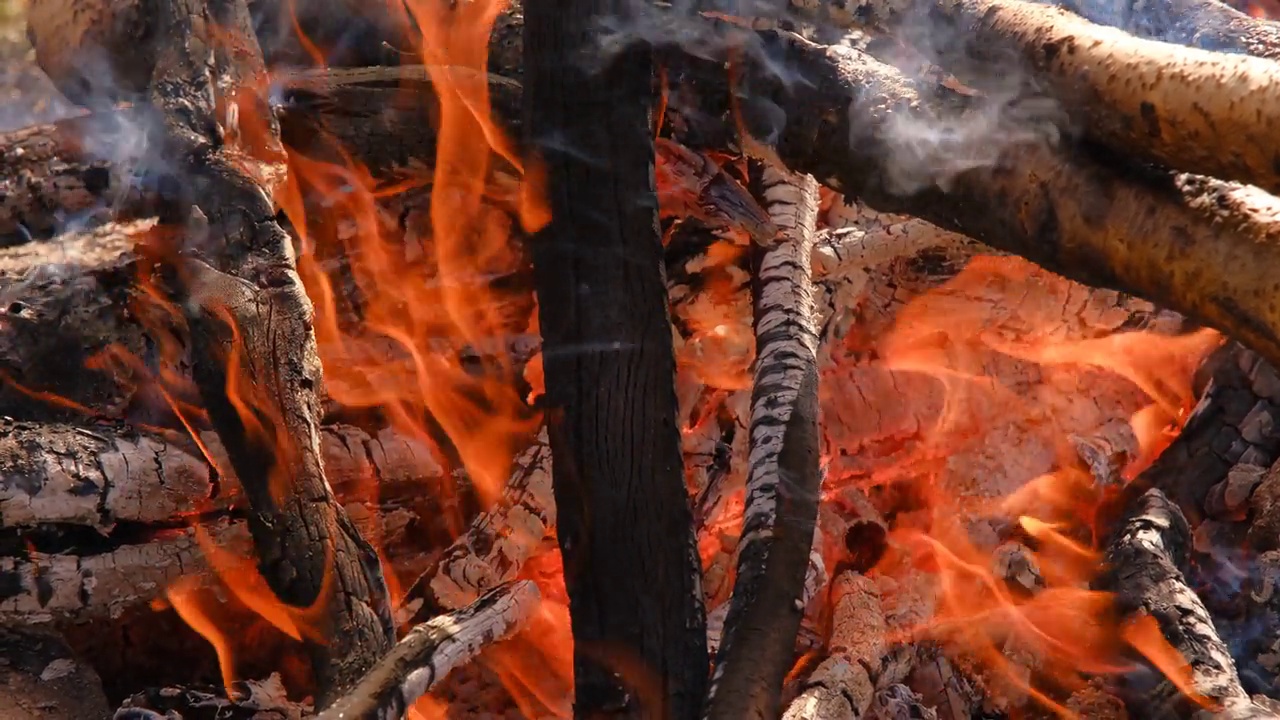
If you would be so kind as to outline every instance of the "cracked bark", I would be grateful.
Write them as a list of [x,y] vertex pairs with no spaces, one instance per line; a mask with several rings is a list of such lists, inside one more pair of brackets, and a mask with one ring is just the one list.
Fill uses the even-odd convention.
[[276,219],[268,191],[281,176],[283,159],[276,127],[240,128],[237,118],[268,117],[262,93],[263,63],[244,0],[162,2],[153,15],[158,46],[150,93],[158,124],[157,154],[145,161],[165,201],[160,219],[186,226],[182,245],[161,258],[177,275],[182,307],[191,331],[195,383],[249,501],[249,525],[260,567],[268,586],[286,603],[303,607],[316,601],[329,576],[333,595],[324,599],[326,643],[306,642],[317,684],[317,707],[324,708],[356,681],[390,646],[395,636],[389,598],[378,557],[336,501],[324,474],[319,443],[321,369],[311,322],[313,310],[298,277],[291,239]]
[[[1124,614],[1141,613],[1154,617],[1163,635],[1191,668],[1190,684],[1194,691],[1219,707],[1212,716],[1233,719],[1274,717],[1254,703],[1242,687],[1229,651],[1218,635],[1208,612],[1198,596],[1186,583],[1182,570],[1189,558],[1190,528],[1177,507],[1158,490],[1152,489],[1141,496],[1107,550],[1108,573],[1098,581],[1100,586],[1117,592],[1119,610]],[[1129,702],[1130,706],[1144,717],[1162,718],[1185,717],[1196,710],[1195,704],[1170,682],[1162,677],[1156,686]]]
[[469,662],[486,647],[515,633],[533,614],[541,599],[537,585],[528,579],[496,586],[463,608],[441,615],[414,627],[369,672],[347,695],[316,716],[314,720],[400,720],[415,702],[456,668]]
[[672,342],[664,283],[653,171],[653,63],[648,49],[631,47],[604,62],[592,42],[595,24],[604,15],[627,15],[626,3],[609,0],[575,0],[567,3],[536,3],[526,8],[524,124],[526,146],[536,151],[545,165],[551,223],[531,240],[541,330],[558,528],[574,640],[575,716],[693,719],[703,703],[707,662],[699,558],[682,472]]

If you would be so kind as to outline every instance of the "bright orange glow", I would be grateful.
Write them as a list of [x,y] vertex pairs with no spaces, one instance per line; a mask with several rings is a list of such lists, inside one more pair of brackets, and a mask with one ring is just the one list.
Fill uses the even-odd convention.
[[[887,464],[867,460],[871,482],[912,483],[925,506],[910,523],[899,522],[890,537],[909,553],[914,567],[928,569],[936,582],[938,606],[933,617],[913,630],[917,636],[940,639],[952,654],[975,662],[986,674],[1022,691],[1038,705],[1064,718],[1072,715],[1056,698],[1084,686],[1084,674],[1124,672],[1135,650],[1184,688],[1189,688],[1184,665],[1166,639],[1138,621],[1118,622],[1111,594],[1088,589],[1103,565],[1091,522],[1105,494],[1067,440],[1072,433],[1086,435],[1112,417],[1127,417],[1138,446],[1121,474],[1128,481],[1153,460],[1175,434],[1194,400],[1191,378],[1204,357],[1222,340],[1207,329],[1179,337],[1141,331],[1089,335],[1092,330],[1064,325],[1064,307],[1086,317],[1066,283],[1014,257],[978,257],[950,282],[913,300],[899,312],[891,330],[877,342],[882,370],[897,378],[891,387],[910,387],[923,443],[886,458]],[[1035,588],[1012,587],[996,573],[994,546],[976,544],[966,523],[986,520],[1015,524],[1029,541],[1027,551],[1044,586]],[[983,446],[991,437],[1008,457],[991,459],[971,472],[1012,473],[994,486],[969,477],[957,457],[985,457]],[[1113,386],[1128,405],[1102,408],[1076,389],[1101,385]],[[1021,652],[1037,659],[1032,673],[1013,659]],[[1107,322],[1108,308],[1094,308],[1097,323]],[[895,573],[893,561],[886,559],[879,572]]]

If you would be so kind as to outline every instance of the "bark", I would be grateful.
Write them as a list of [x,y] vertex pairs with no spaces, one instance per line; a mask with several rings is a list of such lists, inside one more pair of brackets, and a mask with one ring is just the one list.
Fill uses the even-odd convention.
[[[744,85],[752,95],[741,107],[748,126],[761,137],[775,133],[775,150],[793,169],[813,173],[821,182],[850,195],[858,195],[879,211],[906,213],[1031,260],[1051,270],[1087,284],[1125,289],[1217,327],[1276,361],[1280,358],[1280,311],[1270,307],[1274,281],[1265,270],[1279,262],[1280,209],[1272,197],[1230,184],[1194,177],[1138,172],[1078,149],[1050,147],[1020,119],[991,107],[958,107],[973,103],[936,87],[923,94],[912,88],[898,72],[852,49],[813,45],[784,34],[765,32],[759,44],[748,34]],[[671,81],[684,85],[667,112],[693,127],[689,136],[722,146],[726,127],[728,87],[720,62],[703,62],[677,51],[667,55]],[[396,129],[394,142],[376,131],[381,124],[340,121],[332,127],[348,129],[339,139],[360,148],[354,134],[370,125],[368,144],[378,147],[423,147],[408,139],[423,123]],[[947,134],[947,128],[965,131],[962,145],[915,143],[914,136]],[[315,110],[323,116],[332,107],[352,107],[348,114],[370,116],[369,104],[325,102]],[[508,82],[491,83],[497,112],[502,113],[502,92],[512,91]],[[779,71],[809,81],[782,86]],[[301,130],[300,137],[314,137],[314,130]],[[778,117],[786,117],[785,126],[774,127]]]
[[[564,4],[537,3],[526,8],[524,127],[527,146],[535,149],[545,167],[551,223],[532,239],[554,470],[553,483],[574,643],[575,715],[592,718],[614,710],[633,717],[692,719],[703,701],[707,663],[698,556],[681,466],[673,350],[663,280],[652,167],[654,154],[651,125],[653,66],[648,50],[631,48],[605,62],[592,44],[594,22],[625,9],[625,3],[576,0]],[[642,667],[647,677],[640,688],[621,689],[616,662]]]
[[1120,3],[1104,2],[1097,0],[1065,0],[1061,5],[1095,23],[1114,26],[1136,36],[1215,51],[1245,54],[1274,60],[1280,58],[1280,26],[1271,20],[1253,17],[1218,0],[1126,0]]
[[[1257,354],[1230,342],[1216,351],[1201,367],[1206,380],[1198,403],[1177,438],[1125,491],[1116,508],[1110,511],[1116,519],[1142,493],[1151,488],[1157,488],[1178,505],[1184,515],[1197,526],[1204,518],[1210,490],[1228,477],[1235,468],[1254,466],[1268,467],[1280,458],[1280,438],[1273,430],[1280,421],[1280,374]],[[1105,520],[1104,527],[1113,524]]]
[[[1108,547],[1107,558],[1108,571],[1100,581],[1100,586],[1116,591],[1118,607],[1122,613],[1143,613],[1156,619],[1164,636],[1191,668],[1190,683],[1195,692],[1221,708],[1220,717],[1236,718],[1271,717],[1256,706],[1242,687],[1233,660],[1199,597],[1186,583],[1182,570],[1189,557],[1190,529],[1178,507],[1154,488],[1141,497],[1123,526]],[[1129,704],[1137,711],[1140,707],[1143,718],[1184,717],[1196,706],[1167,680],[1162,680],[1158,686]]]
[[[1080,126],[1085,134],[1117,153],[1163,164],[1169,168],[1253,184],[1270,191],[1280,188],[1280,171],[1274,139],[1280,127],[1280,91],[1272,80],[1274,67],[1270,61],[1249,56],[1225,54],[1137,38],[1117,29],[1097,25],[1065,11],[1025,0],[944,0],[912,6],[901,19],[910,22],[916,13],[929,13],[938,24],[929,42],[942,35],[951,37],[935,44],[943,65],[974,84],[1002,83],[1008,92],[1010,56],[1018,58],[1026,69]],[[868,0],[862,4],[873,16],[892,16],[898,8],[891,0]]]
[[[390,646],[395,634],[389,598],[378,557],[337,503],[326,480],[319,447],[321,369],[311,322],[313,310],[297,272],[291,238],[276,220],[269,193],[284,169],[277,127],[238,127],[238,117],[266,117],[262,59],[243,0],[209,3],[175,0],[163,3],[154,18],[159,47],[149,91],[159,124],[157,155],[147,160],[149,168],[173,168],[153,178],[167,198],[161,219],[185,226],[179,247],[161,248],[161,261],[176,274],[191,341],[195,383],[249,501],[249,523],[262,573],[269,587],[286,603],[303,607],[319,600],[325,611],[325,643],[305,642],[316,679],[318,708],[324,708],[357,680]],[[325,587],[333,588],[329,598],[319,598]]]
[[887,651],[888,631],[876,583],[859,572],[850,570],[838,574],[832,585],[830,594],[831,634],[828,644],[830,655],[820,664],[803,684],[803,691],[789,706],[783,716],[784,720],[855,720],[866,716],[877,697],[875,680]]
[[[938,86],[918,92],[900,73],[855,50],[815,45],[790,34],[766,32],[739,36],[744,44],[737,84],[745,97],[738,105],[751,152],[777,158],[794,171],[811,173],[824,185],[861,199],[876,210],[909,214],[1032,261],[1049,270],[1086,284],[1119,289],[1145,298],[1213,326],[1264,354],[1273,364],[1280,360],[1280,307],[1271,306],[1277,283],[1266,269],[1280,264],[1280,226],[1271,221],[1280,210],[1274,199],[1254,190],[1201,178],[1145,172],[1110,164],[1076,147],[1054,148],[1020,121],[994,116],[994,108],[962,110],[973,102]],[[724,118],[728,116],[728,85],[724,77],[680,54],[663,56],[686,63],[675,80],[690,83],[702,96],[668,112],[695,107],[705,116],[717,98]],[[963,144],[916,142],[917,136],[953,135],[963,129]]]
[[523,580],[512,584],[495,587],[466,607],[430,620],[413,628],[342,698],[316,716],[316,720],[399,720],[416,701],[456,668],[467,663],[486,647],[518,631],[534,612],[541,598],[537,586],[532,581]]
[[931,707],[927,706],[919,695],[903,684],[892,684],[877,692],[868,716],[874,720],[938,720],[937,712]]
[[501,499],[494,509],[478,516],[468,529],[416,580],[401,603],[418,617],[462,608],[476,601],[481,594],[515,578],[525,563],[542,545],[542,541],[553,533],[556,523],[556,509],[552,488],[551,452],[544,432],[535,444],[515,459],[512,477],[506,485]]
[[[27,35],[34,48],[37,62],[64,96],[83,106],[107,105],[118,100],[138,100],[146,95],[162,41],[154,8],[147,0],[35,0],[28,5],[26,15]],[[333,3],[322,0],[248,0],[255,33],[268,65],[315,65],[308,43],[323,53],[327,66],[394,64],[405,51],[413,50],[420,38],[402,3],[389,4],[375,8],[356,1]]]
[[[190,526],[197,522],[227,544],[249,539],[243,516],[245,497],[218,438],[211,432],[201,433],[201,441],[223,473],[213,473],[190,439],[43,424],[6,424],[0,443],[0,465],[7,481],[0,489],[0,544],[7,549],[0,561],[0,616],[34,621],[65,618],[83,620],[116,615],[153,599],[181,575],[208,572]],[[420,441],[385,430],[373,435],[352,426],[327,426],[322,429],[321,453],[337,497],[364,533],[376,539],[399,577],[414,578],[432,566],[466,578],[455,567],[473,568],[478,561],[454,549],[434,566],[429,564],[433,551],[453,539],[444,517],[455,511],[433,498],[466,492],[466,486],[445,494],[439,486],[453,481]],[[476,525],[489,529],[506,518],[500,505],[488,521],[477,519]],[[456,539],[465,547],[484,547],[472,531]],[[526,488],[524,475],[516,474],[511,485]],[[377,478],[376,492],[369,486]]]
[[721,648],[716,657],[706,713],[707,718],[765,718],[778,716],[782,682],[792,663],[792,654],[804,607],[799,601],[804,586],[804,571],[816,520],[820,485],[817,374],[817,329],[814,324],[813,286],[809,259],[814,242],[818,200],[816,181],[766,166],[760,180],[762,203],[780,234],[769,245],[757,250],[752,291],[757,355],[752,391],[748,475],[742,534],[739,543],[737,575]]

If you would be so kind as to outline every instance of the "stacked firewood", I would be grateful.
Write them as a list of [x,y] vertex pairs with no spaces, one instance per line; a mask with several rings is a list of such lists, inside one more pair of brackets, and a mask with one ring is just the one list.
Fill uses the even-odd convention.
[[[946,717],[1043,712],[1055,706],[1089,717],[1182,717],[1209,707],[1228,717],[1272,717],[1277,675],[1280,461],[1280,329],[1268,269],[1276,266],[1276,114],[1278,30],[1211,0],[1150,3],[1116,15],[1082,2],[1062,10],[1013,0],[808,3],[762,17],[680,16],[660,7],[626,30],[653,44],[668,83],[655,156],[684,459],[712,655],[709,713],[727,718],[774,705],[785,718]],[[321,192],[301,193],[309,226],[291,227],[272,203],[297,159],[357,162],[384,187],[375,220],[424,283],[437,281],[423,179],[436,160],[437,76],[422,67],[280,70],[304,56],[265,1],[92,5],[86,25],[61,2],[34,3],[30,27],[38,61],[62,91],[93,113],[0,136],[0,534],[0,620],[53,649],[4,657],[8,687],[38,687],[90,669],[61,643],[91,658],[121,717],[396,717],[433,688],[462,712],[474,679],[450,672],[526,628],[563,592],[536,561],[553,549],[556,519],[548,428],[532,426],[496,499],[464,470],[447,432],[409,434],[386,413],[343,405],[342,352],[315,331],[296,255],[313,260],[339,296],[329,307],[346,333],[360,334],[370,291],[356,282],[361,258],[301,238],[337,237],[358,224]],[[1047,536],[989,510],[1033,479],[1062,469],[1061,441],[1102,501],[1089,544],[1106,555],[1093,587],[1113,593],[1117,615],[1150,619],[1189,670],[1135,660],[1132,672],[1079,671],[1075,686],[1053,688],[1051,652],[1013,631],[999,649],[1001,673],[931,623],[947,619],[945,575],[916,561],[911,536],[930,523],[929,487],[974,500],[981,510],[943,508],[989,563],[999,593],[1030,597],[1054,589]],[[239,662],[264,671],[226,689],[199,667],[154,673],[155,658],[118,657],[191,650],[154,629],[178,587],[227,592],[217,549],[255,559],[270,593],[297,609],[329,591],[323,639],[273,623],[310,670],[292,673],[265,649]],[[460,364],[501,355],[502,381],[537,409],[543,385],[524,231],[515,209],[512,216],[493,346],[417,348]],[[1205,322],[1232,339],[1201,333],[1168,362],[1202,359],[1190,396],[1097,369],[1061,374],[1046,349],[1137,330],[1172,338]],[[520,123],[520,12],[502,14],[490,43],[488,99],[500,128]],[[1123,473],[1144,451],[1127,420],[1161,394],[1195,405],[1170,445],[1134,479]],[[225,351],[239,342],[265,402],[259,413],[281,446],[264,447],[236,409]],[[949,374],[1036,396],[1036,405],[963,406],[958,420]],[[374,17],[358,27],[381,41],[332,60],[362,66],[408,45],[404,26]],[[333,15],[302,11],[297,18],[311,37],[333,37]],[[77,718],[97,712],[30,693],[34,704]],[[412,357],[386,345],[386,373],[411,372]],[[517,170],[499,164],[489,182],[509,197]],[[281,502],[270,483],[282,463],[295,489]],[[997,78],[990,63],[1014,57],[1025,76]],[[89,48],[111,71],[86,73]],[[787,679],[762,690],[760,675]]]

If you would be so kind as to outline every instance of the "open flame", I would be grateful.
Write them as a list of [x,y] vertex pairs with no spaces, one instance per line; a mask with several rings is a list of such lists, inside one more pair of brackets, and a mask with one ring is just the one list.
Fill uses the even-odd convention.
[[[1221,339],[1208,330],[1178,336],[1137,330],[1090,338],[1063,324],[1065,301],[1037,315],[1028,297],[1050,282],[1029,264],[1012,258],[980,257],[944,287],[910,302],[878,344],[878,370],[935,384],[933,395],[906,398],[928,423],[917,446],[866,461],[858,472],[834,472],[830,482],[856,482],[871,487],[910,483],[920,505],[894,518],[891,551],[873,572],[892,575],[907,567],[928,569],[939,604],[932,618],[900,638],[929,637],[1063,717],[1071,715],[1054,697],[1085,685],[1085,675],[1123,672],[1141,655],[1191,695],[1187,668],[1150,618],[1120,621],[1109,594],[1089,589],[1102,564],[1093,518],[1108,489],[1070,439],[1084,427],[1120,417],[1131,435],[1132,447],[1124,448],[1116,482],[1131,481],[1174,438],[1194,399],[1190,380],[1200,361]],[[398,183],[384,184],[335,146],[336,163],[288,150],[288,177],[274,184],[275,198],[300,238],[299,272],[315,307],[315,328],[330,401],[344,408],[375,410],[391,425],[465,467],[485,503],[494,501],[510,474],[513,458],[541,422],[518,391],[520,376],[505,347],[517,335],[537,332],[528,293],[503,290],[499,281],[521,274],[525,261],[517,240],[548,222],[540,167],[520,154],[490,112],[486,68],[488,37],[503,0],[407,0],[404,6],[423,31],[418,52],[431,79],[438,150],[432,171],[404,167]],[[572,687],[572,646],[559,554],[552,549],[528,561],[521,575],[540,584],[544,602],[524,632],[482,657],[527,717],[568,716]],[[197,537],[221,588],[245,611],[294,640],[324,641],[318,607],[288,607],[270,592],[247,552],[220,548],[199,531]],[[987,495],[958,482],[946,459],[973,450],[975,441],[1000,423],[1033,429],[1051,453]],[[215,648],[225,684],[236,679],[237,638],[227,613],[196,578],[185,578],[167,590],[168,603]],[[160,341],[156,391],[197,443],[204,416],[181,369],[184,350],[169,333],[154,333]],[[989,522],[1025,546],[1043,584],[1033,589],[1015,587],[996,570],[996,546],[975,541],[970,522]],[[255,434],[287,457],[291,450],[261,417],[266,404],[238,369],[234,351],[227,392]],[[730,269],[745,246],[723,239],[708,251],[707,297],[724,304],[739,286]],[[178,324],[182,316],[144,274],[137,310],[150,328]],[[1103,408],[1063,387],[1087,388],[1092,378],[1128,383],[1128,403]],[[93,368],[139,377],[156,372],[121,348],[112,347],[93,360]],[[251,149],[261,145],[264,107],[238,101],[238,141]],[[415,710],[423,718],[444,717],[448,707],[427,695]],[[1009,365],[1035,369],[1033,381],[1007,383]],[[742,511],[736,497],[708,525],[718,527]],[[745,387],[746,377],[704,378],[725,391]],[[1037,658],[1032,677],[1009,657],[1018,651]],[[1001,322],[1011,298],[1024,311],[1014,324]],[[523,378],[537,390],[540,365],[535,357]],[[344,257],[348,277],[334,277],[329,260]],[[404,225],[382,208],[397,201],[404,208]],[[741,345],[745,338],[715,336],[707,345]],[[693,329],[708,335],[746,330],[718,327]],[[1002,450],[1021,453],[1016,433]],[[705,565],[717,549],[702,547]],[[985,302],[957,301],[965,292]]]
[[[1026,695],[1061,717],[1075,716],[1053,698],[1085,687],[1087,674],[1115,674],[1133,668],[1132,658],[1142,656],[1191,696],[1188,668],[1149,617],[1120,622],[1110,594],[1089,589],[1103,567],[1094,515],[1105,497],[1143,470],[1177,432],[1195,400],[1191,384],[1196,367],[1222,339],[1209,329],[1178,336],[1138,330],[1084,338],[1062,322],[1071,303],[1054,291],[1056,280],[1017,258],[978,257],[953,280],[908,304],[878,346],[883,366],[898,375],[929,377],[942,390],[919,446],[894,457],[891,466],[870,468],[870,482],[911,483],[923,506],[897,520],[890,537],[898,552],[888,554],[877,571],[895,574],[905,567],[926,569],[936,585],[937,608],[931,619],[907,632],[909,636],[940,641],[952,655],[967,659],[990,682]],[[1111,488],[1068,442],[1073,428],[1124,409],[1095,407],[1091,398],[1057,394],[1057,407],[1044,403],[1044,386],[1065,383],[1083,389],[1093,382],[1118,382],[1131,386],[1128,429],[1133,443]],[[1008,471],[1007,485],[963,475],[978,468],[950,467],[936,459],[972,452],[1005,422],[1037,437],[1053,451],[1041,473],[1034,462],[992,462],[987,469],[995,476]],[[1000,575],[1000,547],[1020,553],[1037,569],[1038,586],[1026,587]],[[1006,540],[978,543],[974,523],[997,527]],[[1000,452],[1035,454],[1035,442],[1023,446],[1001,443]]]

